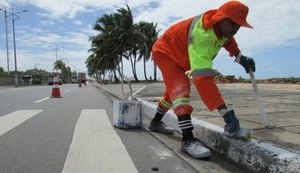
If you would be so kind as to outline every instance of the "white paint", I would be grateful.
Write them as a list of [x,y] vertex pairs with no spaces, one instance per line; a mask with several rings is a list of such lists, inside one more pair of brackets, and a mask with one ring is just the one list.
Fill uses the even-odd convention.
[[43,111],[44,110],[19,110],[12,113],[0,117],[0,136],[4,134],[10,130],[14,128],[20,124],[34,116],[39,113]]
[[64,91],[66,92],[66,93],[71,91],[71,89],[68,89]]
[[34,103],[39,103],[49,99],[49,97],[45,97],[45,98],[35,101]]
[[141,115],[142,110],[142,106],[143,106],[142,102],[138,101],[132,101],[121,100],[117,101],[114,101],[113,108],[113,122],[114,126],[121,128],[141,128],[142,126],[142,113]]
[[101,172],[114,173],[127,172],[134,173],[138,172],[135,167],[125,147],[116,133],[109,120],[106,114],[105,110],[95,109],[90,109],[88,110],[82,110],[81,114],[77,122],[74,133],[73,138],[64,166],[62,173],[97,173]]
[[[239,164],[257,172],[262,172],[258,170],[263,170],[267,168],[269,172],[300,172],[300,155],[294,151],[290,151],[286,149],[267,143],[253,139],[250,141],[236,140],[238,139],[229,138],[225,137],[220,141],[224,141],[228,142],[228,152],[225,156],[229,158]],[[220,153],[224,154],[221,148],[216,148],[213,141],[217,140],[215,138],[220,135],[210,135],[213,134],[221,134],[224,129],[214,124],[192,118],[192,122],[195,128],[193,133],[199,135],[194,137],[201,138],[201,142],[210,148]],[[139,99],[138,100],[143,102],[143,115],[147,116],[151,118],[153,117],[156,110],[156,105]],[[175,122],[177,121],[176,116],[173,111],[169,111],[164,117],[166,124],[174,129],[179,130],[178,126]],[[255,161],[262,162],[258,166],[254,166],[254,164],[249,164],[249,159],[251,162]],[[250,153],[250,157],[251,158],[246,154]],[[242,157],[247,159],[239,159]],[[260,159],[264,156],[264,160]],[[240,154],[244,152],[244,155]]]

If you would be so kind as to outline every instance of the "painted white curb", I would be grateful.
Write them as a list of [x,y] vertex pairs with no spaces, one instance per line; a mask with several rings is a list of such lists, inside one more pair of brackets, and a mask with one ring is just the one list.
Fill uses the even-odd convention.
[[[300,155],[274,145],[253,139],[250,141],[236,140],[238,139],[228,138],[222,134],[224,129],[216,125],[207,122],[192,118],[192,122],[194,126],[194,133],[195,137],[199,138],[206,146],[215,151],[224,155],[232,160],[237,163],[246,167],[251,170],[256,172],[271,173],[296,173],[300,172]],[[168,111],[164,118],[164,122],[169,126],[179,131],[178,123],[177,122],[177,118],[173,111]],[[156,105],[140,99],[137,100],[143,101],[143,114],[150,118],[154,117],[156,110]]]

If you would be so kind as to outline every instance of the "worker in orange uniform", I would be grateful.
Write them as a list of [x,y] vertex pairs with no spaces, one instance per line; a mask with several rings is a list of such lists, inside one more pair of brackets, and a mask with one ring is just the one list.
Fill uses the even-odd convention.
[[193,125],[191,122],[191,112],[194,110],[190,104],[190,82],[189,78],[192,77],[195,86],[204,103],[210,111],[217,109],[223,117],[226,124],[223,133],[233,137],[240,128],[239,121],[235,115],[234,111],[227,107],[215,83],[212,66],[214,59],[221,47],[226,49],[231,57],[236,56],[235,61],[243,66],[248,74],[250,70],[255,71],[255,63],[253,59],[242,55],[235,40],[234,36],[241,27],[253,28],[246,20],[248,13],[248,7],[242,3],[237,1],[228,1],[222,5],[217,9],[210,10],[198,16],[187,19],[175,24],[166,30],[162,37],[157,40],[153,47],[152,52],[154,60],[161,71],[166,88],[164,95],[158,101],[157,111],[149,126],[151,131],[169,134],[173,133],[173,129],[166,126],[162,119],[166,112],[172,107],[178,119],[178,125],[182,132],[182,143],[181,150],[186,153],[195,158],[208,158],[211,154],[210,150],[202,145],[193,135]]

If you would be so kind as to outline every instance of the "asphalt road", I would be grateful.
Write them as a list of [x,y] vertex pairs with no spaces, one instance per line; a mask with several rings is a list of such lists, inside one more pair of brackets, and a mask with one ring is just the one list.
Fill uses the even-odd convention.
[[[100,110],[106,114],[111,127],[112,113],[112,102],[96,88],[91,86],[84,86],[80,88],[76,85],[61,85],[60,90],[62,98],[47,98],[51,95],[52,87],[48,86],[13,88],[4,88],[0,89],[0,122],[7,124],[0,127],[2,131],[0,138],[0,172],[3,173],[53,173],[68,172],[63,170],[72,144],[72,139],[75,139],[75,129],[77,128],[80,115],[84,118],[83,110],[87,111]],[[127,131],[111,128],[110,129],[108,136],[112,136],[115,132],[119,136],[122,142],[119,144],[126,147],[128,160],[134,164],[133,168],[138,172],[152,172],[158,170],[161,172],[198,172],[180,158],[171,150],[163,144],[158,141],[155,137],[145,130]],[[101,162],[105,162],[103,169],[112,170],[107,172],[123,172],[129,166],[121,164],[125,159],[121,152],[118,150],[110,152],[123,159],[118,162],[111,160],[111,155],[107,158],[83,156],[77,156],[77,162],[71,159],[68,165],[72,167],[87,161],[81,158],[86,158],[97,163],[97,159]],[[88,165],[91,168],[86,168],[74,172],[86,172],[83,170],[89,170],[92,172],[103,172],[100,170],[93,170],[93,168],[101,169],[101,168]],[[109,151],[110,147],[106,148],[102,148],[100,143],[99,148],[94,151]],[[110,138],[100,137],[101,143],[108,143]],[[17,122],[16,126],[9,127],[12,122]],[[92,135],[92,133],[82,135],[80,138]],[[7,131],[3,130],[6,126],[11,129]],[[19,120],[22,116],[25,121]],[[115,169],[119,167],[119,171]]]
[[[52,86],[42,86],[11,88],[0,88],[0,173],[59,173],[71,172],[75,173],[110,172],[138,172],[142,173],[159,172],[184,173],[205,172],[246,172],[244,170],[235,165],[215,153],[211,160],[198,160],[192,159],[180,152],[180,143],[178,134],[171,136],[164,136],[148,132],[145,128],[137,130],[122,130],[112,127],[113,109],[111,98],[109,98],[98,89],[90,85],[79,88],[77,84],[61,85],[60,90],[62,98],[49,98],[52,90]],[[148,120],[144,119],[146,125]]]

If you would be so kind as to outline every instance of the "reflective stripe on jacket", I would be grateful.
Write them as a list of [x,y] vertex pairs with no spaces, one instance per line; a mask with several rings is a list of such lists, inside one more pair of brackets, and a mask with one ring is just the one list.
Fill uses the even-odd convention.
[[229,39],[225,37],[219,39],[212,28],[206,29],[206,30],[203,28],[202,19],[203,14],[199,16],[195,17],[192,22],[189,29],[188,44],[188,50],[190,63],[193,77],[198,76],[212,76],[213,72],[212,67],[213,63],[212,61],[219,51],[221,47],[229,41]]

